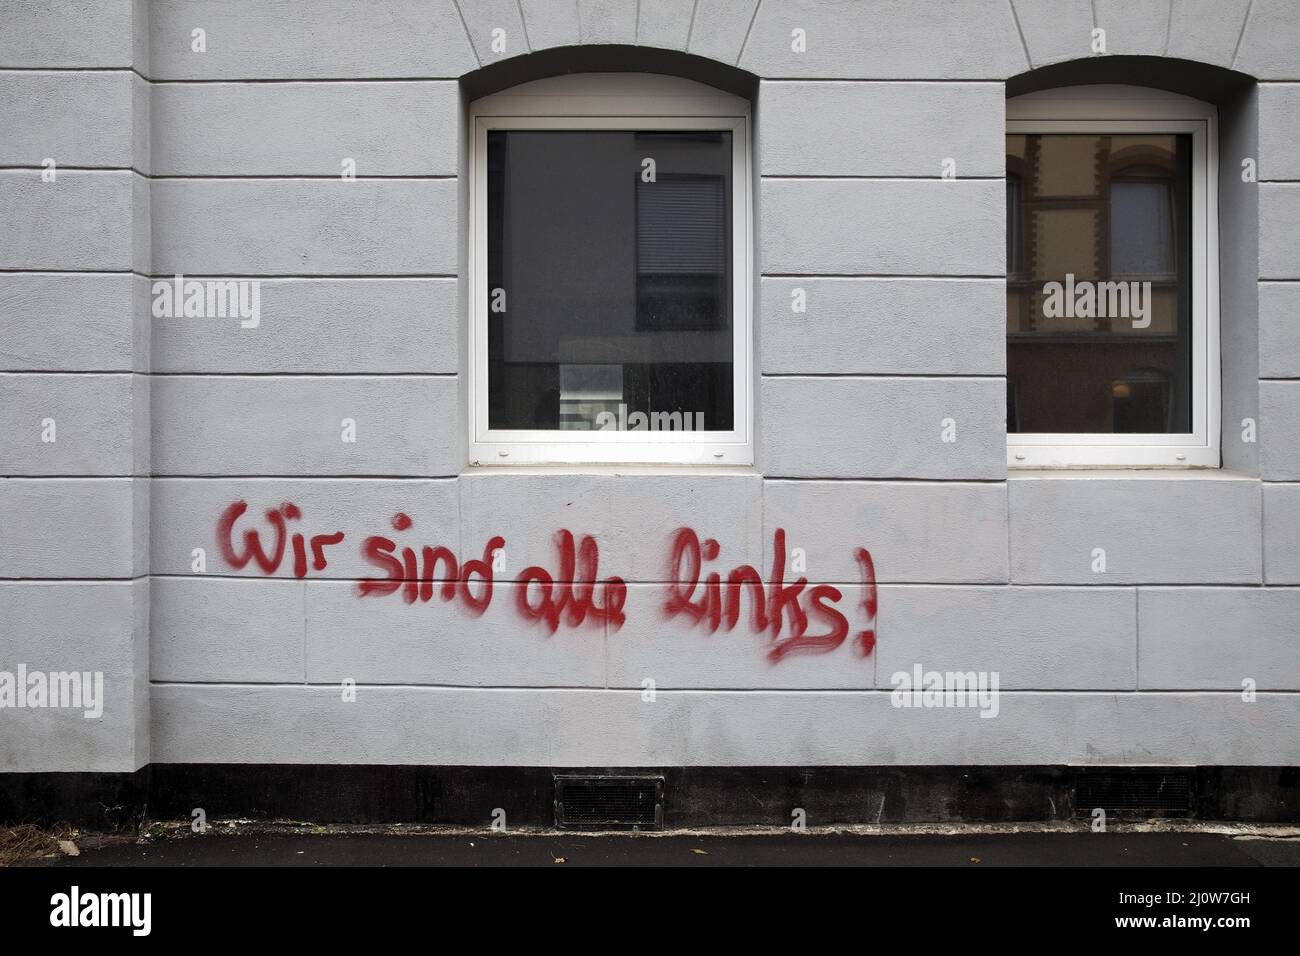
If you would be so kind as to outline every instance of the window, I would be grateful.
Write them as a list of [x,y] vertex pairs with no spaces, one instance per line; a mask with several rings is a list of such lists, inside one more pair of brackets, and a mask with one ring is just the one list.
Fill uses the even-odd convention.
[[1007,322],[1008,464],[1020,467],[1216,467],[1220,464],[1215,110],[1210,106],[1175,94],[1122,86],[1091,86],[1031,93],[1008,101],[1007,148]]
[[603,74],[542,79],[478,101],[472,105],[470,266],[469,397],[470,459],[473,464],[623,462],[749,464],[752,460],[750,179],[747,102],[691,81],[663,76]]

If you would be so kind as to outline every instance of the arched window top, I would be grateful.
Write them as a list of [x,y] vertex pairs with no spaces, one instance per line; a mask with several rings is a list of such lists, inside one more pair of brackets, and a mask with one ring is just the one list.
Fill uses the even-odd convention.
[[1168,120],[1205,120],[1217,117],[1217,109],[1212,104],[1184,95],[1154,88],[1116,84],[1092,84],[1042,90],[1011,97],[1007,102],[1007,120],[1124,120],[1136,115],[1157,115]]
[[1130,90],[1157,95],[1168,94],[1218,104],[1230,104],[1243,91],[1255,82],[1251,75],[1204,62],[1164,56],[1109,55],[1094,55],[1044,66],[1008,78],[1006,82],[1008,98],[1016,98],[1037,92],[1048,93],[1123,85]]
[[569,116],[749,116],[750,103],[744,98],[683,77],[651,73],[578,73],[544,78],[526,82],[475,100],[471,112],[478,116],[536,115]]
[[752,101],[757,95],[759,77],[754,73],[703,55],[643,45],[586,45],[557,46],[495,61],[461,76],[458,80],[468,100],[472,100],[520,88],[528,83],[581,75],[608,77],[651,75],[695,81],[713,90],[726,91]]

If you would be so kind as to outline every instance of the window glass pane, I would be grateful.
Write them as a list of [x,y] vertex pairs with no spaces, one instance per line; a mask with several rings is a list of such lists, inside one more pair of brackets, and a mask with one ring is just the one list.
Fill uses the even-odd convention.
[[1020,187],[1019,179],[1009,173],[1006,180],[1006,243],[1007,271],[1010,276],[1021,272],[1021,265],[1019,255],[1022,242],[1018,220]]
[[1191,318],[1191,139],[1190,135],[1020,134],[1007,136],[1007,167],[1023,171],[1009,195],[1009,237],[1007,295],[1008,431],[1030,433],[1190,433],[1191,427],[1192,367]]
[[[488,132],[488,418],[492,429],[635,430],[731,430],[733,426],[732,199],[732,135],[725,131],[492,131]],[[653,177],[644,161],[653,160]]]
[[1174,273],[1172,200],[1169,180],[1140,180],[1125,178],[1112,180],[1110,200],[1111,271],[1114,275],[1154,277],[1165,277]]

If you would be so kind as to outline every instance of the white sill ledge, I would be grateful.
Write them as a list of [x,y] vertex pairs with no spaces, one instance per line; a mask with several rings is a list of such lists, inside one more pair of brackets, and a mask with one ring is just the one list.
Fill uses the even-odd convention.
[[1008,480],[1075,479],[1102,480],[1148,480],[1223,481],[1260,482],[1260,477],[1233,470],[1220,468],[1176,467],[1136,467],[1130,468],[1119,467],[1102,469],[1054,469],[1012,468],[1008,470]]
[[745,476],[762,477],[761,471],[751,465],[721,464],[618,463],[556,464],[522,463],[518,464],[494,464],[469,464],[460,471],[460,476],[491,475],[560,475],[573,477],[592,476],[673,476],[694,477],[717,476]]
[[[596,476],[668,476],[701,478],[714,477],[750,477],[778,481],[792,480],[787,476],[767,478],[757,467],[732,465],[620,464],[601,463],[584,465],[559,464],[469,465],[461,469],[460,476],[560,476],[573,477]],[[1201,468],[1137,468],[1080,469],[1009,469],[1007,481],[1028,480],[1227,481],[1260,483],[1261,477],[1227,469]],[[811,478],[793,480],[881,483],[916,480],[931,483],[943,481],[938,479],[861,478]]]

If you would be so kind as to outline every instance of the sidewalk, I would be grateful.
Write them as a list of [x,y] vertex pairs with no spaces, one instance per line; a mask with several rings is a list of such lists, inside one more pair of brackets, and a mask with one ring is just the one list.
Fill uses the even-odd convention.
[[655,834],[587,834],[560,832],[415,831],[403,832],[296,832],[282,828],[251,828],[224,833],[220,824],[204,835],[181,835],[83,848],[78,856],[43,860],[36,865],[71,866],[364,866],[594,866],[607,865],[668,866],[839,865],[996,867],[1015,866],[1300,866],[1300,831],[1272,829],[1261,833],[1188,831],[1091,833],[1086,831],[984,832],[975,827],[947,833],[757,832],[726,831]]

